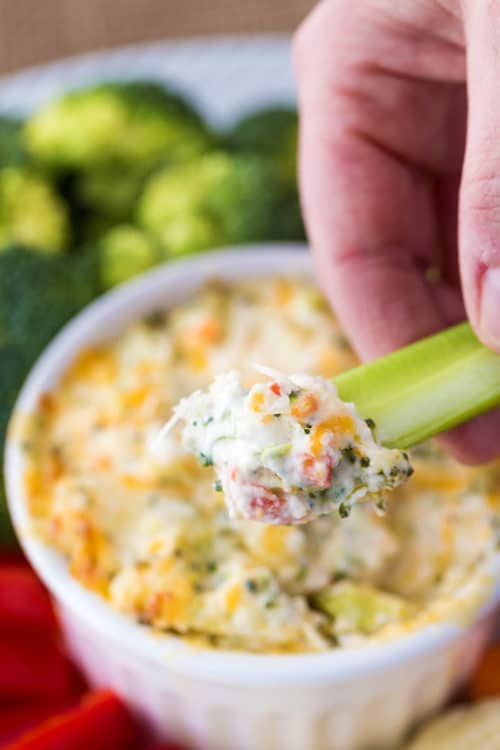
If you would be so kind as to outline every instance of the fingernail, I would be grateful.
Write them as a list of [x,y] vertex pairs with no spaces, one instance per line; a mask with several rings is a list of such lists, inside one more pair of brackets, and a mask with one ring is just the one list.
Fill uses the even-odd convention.
[[500,268],[489,268],[483,276],[482,291],[480,314],[480,323],[479,327],[483,341],[496,350],[500,351]]

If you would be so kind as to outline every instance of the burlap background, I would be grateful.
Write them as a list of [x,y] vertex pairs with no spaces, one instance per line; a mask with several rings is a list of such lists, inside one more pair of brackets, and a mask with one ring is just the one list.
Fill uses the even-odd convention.
[[314,4],[314,0],[0,0],[0,73],[31,65],[48,60],[92,50],[141,41],[185,36],[239,32],[292,31]]

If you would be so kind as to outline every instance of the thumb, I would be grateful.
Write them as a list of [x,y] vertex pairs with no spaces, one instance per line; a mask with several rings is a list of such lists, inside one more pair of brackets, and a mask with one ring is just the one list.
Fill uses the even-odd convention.
[[500,91],[498,85],[500,78],[500,3],[496,0],[462,0],[467,51],[468,120],[466,150],[460,195],[459,232],[460,262],[464,297],[469,318],[477,334],[485,345],[500,352]]

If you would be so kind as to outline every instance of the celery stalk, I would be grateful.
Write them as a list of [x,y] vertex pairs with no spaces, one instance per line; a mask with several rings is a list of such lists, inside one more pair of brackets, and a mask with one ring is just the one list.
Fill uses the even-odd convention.
[[469,324],[463,323],[401,349],[377,360],[344,373],[334,379],[340,396],[345,401],[354,402],[361,416],[375,421],[377,439],[388,447],[408,448],[500,404],[500,355],[486,348],[475,336]]

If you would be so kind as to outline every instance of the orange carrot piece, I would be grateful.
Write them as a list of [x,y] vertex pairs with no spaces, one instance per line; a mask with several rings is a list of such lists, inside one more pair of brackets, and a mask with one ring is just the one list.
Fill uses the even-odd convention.
[[500,695],[500,643],[487,649],[470,681],[468,692],[470,696],[473,700],[479,700],[487,697],[491,697]]

